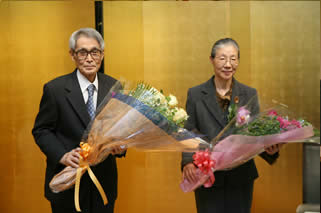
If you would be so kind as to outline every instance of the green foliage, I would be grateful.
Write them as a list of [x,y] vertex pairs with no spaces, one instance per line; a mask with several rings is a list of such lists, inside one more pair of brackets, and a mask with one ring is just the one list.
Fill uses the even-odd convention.
[[320,131],[319,130],[314,128],[314,136],[316,137],[320,137]]
[[301,122],[302,127],[308,126],[311,125],[310,123],[303,119],[299,119]]
[[228,122],[229,122],[236,116],[238,107],[237,106],[236,104],[231,104],[228,109],[229,114],[228,115]]
[[267,135],[276,134],[280,132],[280,124],[278,120],[276,120],[276,117],[267,116],[263,116],[255,120],[248,125],[247,126],[245,125],[242,129],[238,130],[238,132],[236,133],[240,134],[252,136],[258,136]]
[[152,93],[150,94],[155,94],[156,92],[151,85],[145,84],[143,82],[139,82],[141,83],[138,83],[135,89],[131,91],[130,91],[128,95],[133,97],[137,99],[139,99],[142,95],[148,91]]

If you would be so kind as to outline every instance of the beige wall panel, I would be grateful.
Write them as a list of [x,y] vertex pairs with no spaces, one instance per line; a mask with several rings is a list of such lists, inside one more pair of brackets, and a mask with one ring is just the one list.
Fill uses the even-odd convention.
[[213,74],[209,58],[213,42],[220,38],[227,37],[228,33],[228,4],[224,2],[216,2],[214,5],[213,2],[173,2],[169,3],[165,2],[146,2],[144,5],[144,61],[145,79],[159,88],[163,88],[167,92],[171,92],[177,95],[180,101],[181,105],[185,105],[187,90],[191,87],[209,79]]
[[[142,2],[118,2],[104,2],[104,36],[106,44],[105,55],[105,73],[106,73],[118,79],[126,79],[134,82],[144,80],[144,66],[143,31]],[[142,152],[137,152],[132,149],[128,151],[125,159],[117,159],[119,171],[119,183],[118,187],[119,191],[115,211],[123,213],[136,212],[145,213],[146,195],[145,190],[146,184],[146,154]]]
[[[215,5],[211,2],[147,2],[143,5],[144,39],[144,74],[145,80],[158,88],[162,88],[167,93],[173,93],[178,97],[181,106],[185,106],[187,90],[191,87],[207,80],[212,76],[212,71],[209,59],[212,43],[219,38],[226,37],[228,32],[227,15],[226,11],[228,8],[226,3],[218,1]],[[168,212],[174,213],[181,212],[196,212],[195,203],[193,193],[185,194],[180,190],[179,185],[181,178],[180,166],[181,154],[177,153],[155,153],[147,155],[147,165],[146,176],[149,177],[147,181],[146,192],[148,194],[147,201],[146,211],[159,213]]]
[[[266,101],[274,99],[289,106],[289,108],[297,116],[304,117],[313,123],[316,127],[320,128],[320,99],[319,80],[320,58],[320,2],[251,2],[251,38],[250,42],[251,52],[251,85],[258,89],[260,96]],[[257,164],[261,176],[257,182],[255,188],[254,205],[255,203],[254,211],[260,213],[285,212],[295,212],[296,208],[302,201],[302,145],[289,145],[281,151],[281,157],[276,165],[271,167],[261,160],[257,160]],[[269,208],[265,207],[269,202]]]
[[[11,74],[4,69],[9,62],[9,55],[2,51],[0,59],[0,63],[2,64],[1,71],[2,76],[0,79],[0,94],[2,98],[0,100],[0,114],[1,120],[0,124],[1,138],[1,145],[0,154],[3,160],[0,163],[0,167],[1,171],[0,176],[1,189],[0,200],[0,212],[10,212],[10,206],[13,202],[14,178],[15,168],[14,170],[15,160],[15,155],[14,153],[15,147],[13,131],[13,122],[11,118],[12,110],[12,104],[9,102],[11,94],[9,89],[12,84],[3,77]],[[2,2],[0,4],[0,29],[7,29],[5,30],[1,30],[0,46],[2,50],[8,49],[9,33],[9,27],[7,23],[7,19],[9,16],[9,11],[4,10]]]
[[81,27],[94,27],[94,3],[90,1],[65,2],[17,1],[1,1],[0,6],[0,45],[2,50],[0,54],[1,70],[2,74],[0,88],[1,101],[0,108],[1,115],[0,129],[2,137],[0,153],[5,161],[0,164],[1,172],[0,179],[2,190],[0,194],[0,212],[5,213],[28,212],[32,213],[49,212],[49,203],[45,200],[43,190],[45,166],[45,158],[34,142],[31,131],[35,117],[39,107],[43,84],[57,76],[71,72],[75,68],[68,53],[68,40],[71,33]]
[[250,25],[251,21],[250,10],[250,1],[236,1],[230,3],[229,9],[230,17],[229,15],[230,27],[230,36],[237,41],[240,47],[240,61],[238,69],[235,76],[239,81],[247,85],[251,85],[253,79],[251,77],[251,49],[250,42],[251,36]]
[[[208,2],[187,4],[183,2],[104,2],[104,25],[105,39],[107,43],[105,69],[107,73],[118,78],[123,77],[132,81],[143,80],[168,93],[171,92],[179,97],[181,106],[185,105],[187,89],[192,86],[210,78],[212,74],[209,58],[212,43],[218,38],[226,37],[227,25],[226,11],[228,6],[224,3],[219,3],[215,6]],[[116,204],[116,212],[154,212],[158,213],[169,212],[196,212],[193,193],[185,194],[179,189],[179,183],[181,179],[180,166],[180,153],[142,153],[129,150],[126,159],[118,160],[119,174],[119,198]],[[215,22],[216,30],[209,30]]]
[[144,71],[143,62],[144,58],[143,57],[144,53],[143,44],[144,34],[143,36],[142,2],[119,2],[115,1],[113,2],[104,2],[104,37],[106,42],[105,59],[105,73],[115,77],[118,79],[122,77],[134,81],[143,80]]

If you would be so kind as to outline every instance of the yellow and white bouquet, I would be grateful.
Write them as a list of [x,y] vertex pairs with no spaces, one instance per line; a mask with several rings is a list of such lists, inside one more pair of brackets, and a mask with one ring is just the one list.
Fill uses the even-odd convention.
[[206,147],[210,145],[193,133],[188,131],[182,127],[188,117],[184,109],[177,107],[178,103],[176,97],[172,95],[166,96],[163,93],[152,87],[143,83],[139,83],[134,89],[128,90],[124,90],[119,81],[110,91],[97,110],[95,119],[90,123],[86,131],[80,144],[82,158],[80,162],[79,168],[67,167],[55,176],[50,183],[50,187],[52,191],[58,193],[75,186],[75,204],[77,211],[80,211],[80,206],[78,198],[79,194],[80,179],[87,170],[90,177],[97,187],[106,205],[107,197],[90,167],[98,164],[106,159],[115,145],[126,148],[134,148],[144,151],[165,151],[194,152],[200,149],[200,147]]
[[184,125],[188,118],[186,111],[182,108],[177,107],[178,103],[177,98],[173,95],[171,94],[167,96],[165,96],[162,90],[158,90],[153,87],[150,86],[143,83],[139,83],[135,89],[131,91],[130,90],[129,96],[133,97],[157,111],[164,116],[170,121],[174,123],[178,126],[180,127],[184,127]]

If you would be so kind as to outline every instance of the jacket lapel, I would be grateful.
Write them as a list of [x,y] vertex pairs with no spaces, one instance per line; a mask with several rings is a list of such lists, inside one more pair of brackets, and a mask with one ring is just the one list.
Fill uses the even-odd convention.
[[65,89],[67,93],[66,96],[71,105],[74,110],[78,115],[81,121],[83,122],[84,126],[87,126],[90,121],[90,119],[89,115],[87,111],[87,108],[84,102],[84,100],[80,87],[77,77],[76,72],[75,70],[71,75],[66,84]]
[[240,102],[236,104],[238,105],[236,106],[241,107],[247,104],[247,99],[246,101],[245,93],[242,88],[240,83],[236,80],[233,77],[233,84],[232,93],[231,104],[235,104],[235,98],[238,97],[239,101]]
[[97,103],[97,107],[99,106],[108,92],[108,84],[105,79],[104,80],[102,76],[100,76],[100,73],[97,73],[98,81],[98,88]]
[[211,113],[221,126],[222,127],[224,127],[224,115],[222,110],[219,105],[217,101],[216,94],[215,90],[216,91],[214,83],[214,78],[211,78],[210,80],[203,85],[202,92],[204,95],[202,99],[208,110]]
[[[222,127],[225,127],[224,116],[224,114],[218,103],[215,90],[216,91],[215,87],[214,78],[211,78],[210,80],[203,85],[202,92],[204,94],[203,101],[207,107],[209,112],[210,112]],[[238,107],[239,107],[243,106],[247,104],[245,94],[239,82],[233,78],[233,84],[231,102],[230,104],[235,104],[235,97],[238,97],[239,101],[239,103],[237,103]]]
[[109,79],[102,75],[105,75],[101,73],[97,73],[98,81],[98,89],[97,104],[97,108],[98,108],[106,96],[109,92],[113,85],[113,82],[109,80]]

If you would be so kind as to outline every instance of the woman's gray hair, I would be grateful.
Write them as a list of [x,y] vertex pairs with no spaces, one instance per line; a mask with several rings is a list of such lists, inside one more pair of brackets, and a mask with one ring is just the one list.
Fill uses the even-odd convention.
[[231,38],[224,38],[222,39],[221,39],[215,42],[212,48],[211,55],[211,57],[214,59],[215,58],[217,49],[219,49],[225,46],[226,45],[230,45],[230,44],[234,46],[237,49],[238,53],[238,59],[240,59],[240,51],[239,46],[236,41]]
[[74,51],[76,47],[76,43],[80,36],[84,36],[89,38],[93,38],[96,39],[100,46],[101,50],[104,50],[104,41],[100,33],[94,29],[92,28],[82,28],[72,33],[69,40],[69,48]]

